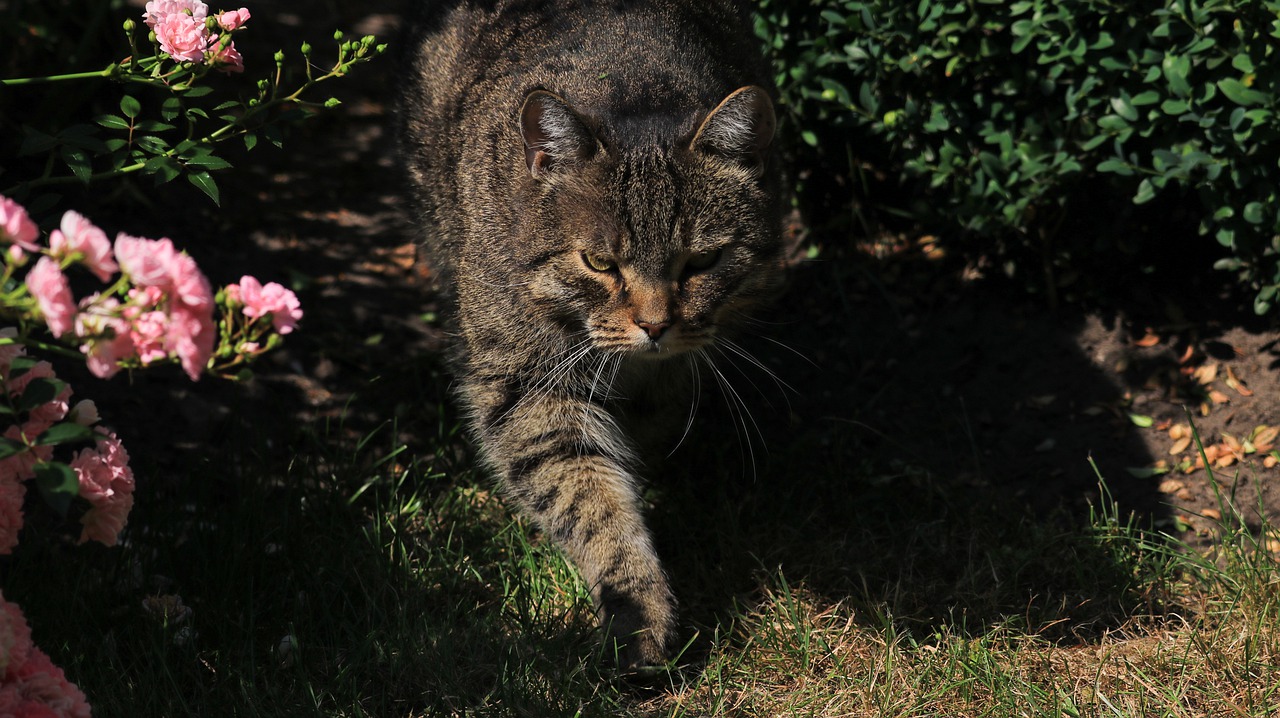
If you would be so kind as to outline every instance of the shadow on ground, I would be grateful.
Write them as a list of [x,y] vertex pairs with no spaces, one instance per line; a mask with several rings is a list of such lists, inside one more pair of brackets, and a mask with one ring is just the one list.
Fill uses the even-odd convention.
[[[1087,640],[1161,607],[1128,592],[1131,578],[1103,545],[1089,542],[1091,514],[1100,506],[1099,471],[1124,516],[1134,510],[1160,524],[1172,516],[1160,477],[1136,478],[1126,469],[1152,466],[1160,457],[1129,413],[1176,418],[1179,404],[1114,366],[1145,351],[1132,345],[1134,327],[1064,308],[1056,312],[992,282],[968,281],[915,249],[886,259],[855,250],[852,242],[823,237],[827,247],[799,267],[793,289],[745,346],[791,390],[742,360],[722,366],[751,412],[743,419],[710,389],[694,433],[654,478],[652,522],[690,626],[707,632],[754,599],[760,576],[779,574],[835,601],[851,601],[870,625],[888,620],[926,635],[942,626],[973,633],[1013,620],[1052,639]],[[130,391],[117,379],[118,401],[105,413],[131,433],[125,437],[142,468],[179,485],[192,462],[217,462],[206,450],[240,431],[261,436],[261,449],[284,464],[298,431],[344,446],[392,425],[413,452],[456,430],[440,358],[445,344],[429,271],[414,261],[416,233],[406,212],[388,124],[392,64],[378,62],[334,90],[345,104],[294,133],[282,150],[232,155],[236,168],[225,175],[223,210],[214,210],[192,189],[188,205],[148,210],[102,208],[93,218],[114,231],[171,236],[193,254],[217,284],[237,280],[240,269],[297,287],[307,313],[301,328],[249,384],[184,383],[178,375],[140,375]],[[278,2],[253,8],[262,27],[353,27],[389,33],[394,3],[378,3],[300,19]],[[1270,360],[1255,376],[1275,375],[1277,350],[1271,345],[1245,358]],[[1208,333],[1232,341],[1244,331],[1229,321]],[[84,394],[110,393],[112,384],[83,379]],[[157,391],[170,397],[163,407],[130,398]],[[1180,365],[1166,356],[1155,365],[1162,371]]]

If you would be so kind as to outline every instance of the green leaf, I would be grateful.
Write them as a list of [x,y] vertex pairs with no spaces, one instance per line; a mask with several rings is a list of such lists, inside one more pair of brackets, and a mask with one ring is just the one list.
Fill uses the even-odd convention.
[[94,433],[91,428],[72,422],[62,422],[52,426],[37,437],[35,443],[41,445],[70,443],[81,441],[92,440]]
[[1096,170],[1100,172],[1108,172],[1124,176],[1132,176],[1135,170],[1126,162],[1120,159],[1114,158],[1110,158],[1098,164]]
[[151,135],[137,137],[137,145],[148,153],[160,155],[169,150],[169,143],[162,138]]
[[1129,102],[1134,106],[1142,106],[1154,104],[1160,100],[1161,95],[1157,92],[1153,90],[1148,90],[1132,97]]
[[23,138],[18,150],[18,156],[26,156],[48,151],[56,146],[58,142],[56,137],[24,125],[21,129]]
[[1264,205],[1260,202],[1254,201],[1246,204],[1243,211],[1242,215],[1245,220],[1251,224],[1262,224],[1264,217]]
[[1138,120],[1138,112],[1132,105],[1130,100],[1124,96],[1112,98],[1110,102],[1112,107],[1115,112],[1126,120],[1131,122]]
[[186,97],[197,98],[205,96],[212,92],[212,88],[205,85],[197,85],[188,89],[183,93]]
[[10,365],[10,372],[9,379],[13,380],[23,375],[29,371],[38,363],[37,359],[26,356],[19,356],[12,359]]
[[1145,178],[1140,183],[1137,191],[1132,201],[1135,204],[1143,204],[1154,198],[1156,194],[1156,189],[1150,178]]
[[161,104],[161,116],[166,120],[173,120],[180,114],[182,107],[180,99],[176,97],[169,97]]
[[1244,106],[1249,106],[1266,103],[1268,97],[1264,93],[1251,89],[1238,79],[1232,78],[1225,78],[1217,83],[1218,88],[1234,103]]
[[120,102],[120,108],[123,114],[130,118],[136,118],[141,112],[141,105],[139,101],[131,96],[125,95]]
[[219,157],[209,154],[190,157],[183,160],[186,165],[200,167],[210,170],[215,170],[228,168],[232,166],[229,162]]
[[247,150],[253,150],[257,143],[257,135],[251,132],[244,135],[244,143]]
[[64,382],[55,379],[43,378],[34,378],[28,384],[17,404],[19,410],[28,411],[53,401],[66,386]]
[[1151,427],[1154,423],[1154,419],[1149,416],[1133,413],[1129,413],[1128,417],[1133,424],[1141,428],[1146,428]]
[[144,174],[155,174],[157,178],[157,185],[177,178],[182,172],[181,166],[172,157],[161,155],[149,159],[145,164],[143,170]]
[[60,154],[63,160],[75,176],[83,183],[88,184],[92,173],[91,161],[87,153],[81,149],[65,146],[60,149]]
[[24,444],[7,438],[0,437],[0,459],[11,457],[21,452],[26,448]]
[[206,170],[187,174],[187,178],[189,182],[198,188],[211,198],[215,204],[220,206],[220,194],[216,183]]
[[1189,58],[1182,56],[1166,56],[1162,63],[1162,69],[1171,90],[1180,97],[1189,97],[1192,89],[1187,79],[1191,64]]
[[94,121],[99,125],[105,128],[112,129],[122,129],[127,130],[130,126],[128,121],[121,117],[114,115],[105,114],[95,117]]
[[72,500],[79,495],[79,482],[76,472],[69,465],[59,462],[41,462],[35,466],[35,475],[36,483],[45,501],[61,516],[65,517],[70,507]]
[[135,127],[137,131],[144,132],[162,132],[175,129],[173,125],[153,120],[145,120],[137,123]]

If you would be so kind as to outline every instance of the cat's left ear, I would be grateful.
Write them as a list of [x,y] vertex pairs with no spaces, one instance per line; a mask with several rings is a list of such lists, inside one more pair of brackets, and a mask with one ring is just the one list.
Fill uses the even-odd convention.
[[598,142],[583,120],[563,98],[544,90],[535,90],[527,96],[520,112],[520,127],[524,143],[526,164],[533,178],[542,178],[562,167],[570,167],[595,156],[598,150]]
[[745,86],[731,93],[704,119],[691,144],[693,150],[709,153],[743,165],[757,172],[761,172],[776,129],[776,118],[772,102],[764,89],[757,86]]

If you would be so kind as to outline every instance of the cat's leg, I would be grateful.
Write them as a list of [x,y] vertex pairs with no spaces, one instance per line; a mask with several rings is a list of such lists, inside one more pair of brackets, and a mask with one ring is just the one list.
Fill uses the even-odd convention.
[[506,495],[562,547],[589,585],[610,648],[616,648],[620,667],[631,669],[665,662],[675,631],[675,601],[643,520],[631,446],[608,412],[598,404],[570,397],[544,396],[536,400],[518,402],[501,416],[492,417],[480,431],[487,455],[499,473]]

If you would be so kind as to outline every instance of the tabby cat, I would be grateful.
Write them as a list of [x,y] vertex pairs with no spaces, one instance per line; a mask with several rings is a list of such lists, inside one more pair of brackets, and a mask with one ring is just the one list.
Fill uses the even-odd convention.
[[693,398],[693,378],[713,344],[779,288],[783,266],[777,176],[768,153],[776,124],[766,71],[744,7],[729,0],[449,0],[425,5],[410,47],[410,76],[401,105],[402,145],[433,262],[449,281],[459,342],[455,371],[472,432],[506,496],[561,546],[589,584],[598,614],[623,668],[661,664],[674,644],[675,602],[642,516],[637,481],[645,446],[685,427]]

